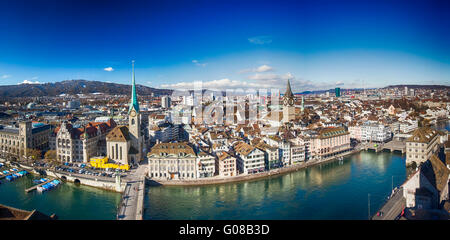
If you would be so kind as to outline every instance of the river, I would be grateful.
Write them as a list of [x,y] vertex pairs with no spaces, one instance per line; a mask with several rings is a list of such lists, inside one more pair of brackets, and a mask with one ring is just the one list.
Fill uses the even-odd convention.
[[144,219],[266,219],[368,219],[369,197],[370,193],[370,214],[374,214],[382,205],[391,191],[393,179],[394,187],[402,184],[406,180],[405,156],[395,153],[382,152],[378,153],[370,152],[360,152],[344,158],[343,162],[336,161],[318,165],[283,175],[253,181],[204,186],[162,186],[150,187],[146,196]]
[[32,175],[28,175],[12,182],[3,179],[0,185],[0,203],[6,205],[21,209],[30,210],[35,209],[48,215],[55,213],[59,219],[71,219],[75,220],[82,219],[115,219],[118,205],[120,201],[120,193],[117,193],[91,187],[80,185],[76,185],[72,183],[65,183],[50,191],[42,193],[35,191],[28,193],[24,191],[35,184],[31,180],[39,178]]

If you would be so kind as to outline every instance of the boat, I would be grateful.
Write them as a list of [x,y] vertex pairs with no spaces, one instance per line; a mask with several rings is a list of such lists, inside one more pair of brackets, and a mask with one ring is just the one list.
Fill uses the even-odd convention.
[[48,183],[44,184],[43,185],[38,187],[37,190],[40,192],[48,191],[54,188],[60,184],[61,183],[60,181],[55,179],[55,180],[52,181]]

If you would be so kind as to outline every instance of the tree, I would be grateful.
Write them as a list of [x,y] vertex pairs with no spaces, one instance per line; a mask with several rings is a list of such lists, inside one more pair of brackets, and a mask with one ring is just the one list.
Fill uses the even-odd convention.
[[41,151],[37,149],[33,149],[27,148],[26,151],[28,159],[31,159],[32,161],[36,161],[40,159],[41,159],[42,153]]
[[44,156],[45,159],[49,161],[56,160],[56,150],[50,150],[46,152]]

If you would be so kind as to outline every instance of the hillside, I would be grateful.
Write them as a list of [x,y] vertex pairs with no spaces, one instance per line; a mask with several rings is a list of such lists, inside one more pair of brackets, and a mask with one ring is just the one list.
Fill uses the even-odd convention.
[[[0,97],[6,98],[21,97],[31,97],[52,96],[56,96],[62,94],[68,94],[72,95],[76,94],[103,93],[113,95],[130,95],[131,91],[131,85],[102,82],[98,81],[78,80],[68,80],[54,83],[36,84],[31,84],[9,85],[0,86]],[[156,95],[172,94],[172,90],[164,89],[157,89],[141,85],[136,85],[137,93],[139,95],[151,95],[152,92]]]

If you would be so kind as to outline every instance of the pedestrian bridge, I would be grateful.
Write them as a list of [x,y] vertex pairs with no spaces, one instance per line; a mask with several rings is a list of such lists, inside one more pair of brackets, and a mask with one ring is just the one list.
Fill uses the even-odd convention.
[[392,140],[392,141],[385,143],[381,143],[369,142],[364,144],[363,147],[366,150],[373,150],[376,152],[387,150],[392,151],[390,152],[398,151],[402,153],[406,153],[406,145],[405,141],[396,140]]
[[118,207],[117,216],[117,220],[142,220],[143,218],[144,201],[145,189],[145,175],[141,179],[127,182],[124,192],[123,192],[121,201]]

